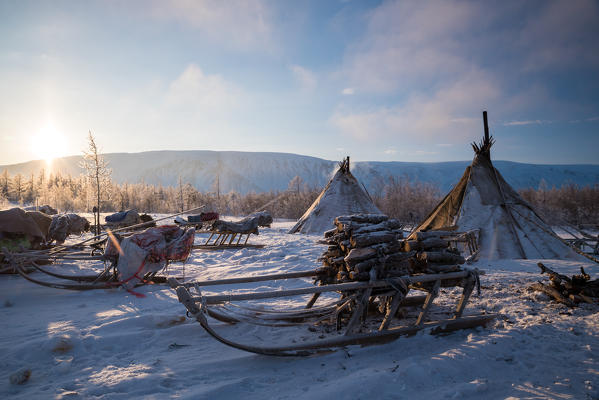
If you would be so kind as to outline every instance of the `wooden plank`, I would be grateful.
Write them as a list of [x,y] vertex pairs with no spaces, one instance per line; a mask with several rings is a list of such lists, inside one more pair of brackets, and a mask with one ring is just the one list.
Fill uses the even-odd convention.
[[420,326],[424,323],[424,319],[430,310],[430,308],[434,300],[438,295],[441,284],[441,280],[437,280],[431,290],[427,296],[421,311],[415,324],[416,326]]
[[310,270],[312,271],[307,271],[275,274],[245,277],[223,279],[206,281],[193,282],[181,283],[173,278],[169,279],[169,283],[172,288],[175,288],[179,286],[190,287],[198,286],[202,287],[207,286],[212,286],[245,283],[260,282],[284,279],[290,279],[310,277],[319,275],[319,270]]
[[315,293],[312,297],[307,304],[305,308],[308,309],[312,308],[315,303],[318,299],[320,297],[321,293]]
[[351,334],[355,329],[357,324],[361,321],[365,311],[367,310],[369,300],[372,292],[372,288],[366,288],[356,303],[356,306],[348,323],[345,334],[346,336]]
[[470,296],[475,286],[476,281],[474,277],[470,277],[470,278],[466,280],[461,297],[456,308],[455,314],[455,318],[461,317],[466,306],[468,302]]
[[397,291],[393,298],[391,303],[389,307],[381,324],[378,329],[380,331],[387,329],[392,319],[395,315],[401,303],[405,299],[405,294],[399,291]]
[[443,274],[430,274],[415,276],[407,276],[396,278],[391,278],[385,281],[361,282],[355,282],[318,286],[294,289],[265,292],[252,292],[240,294],[220,295],[216,295],[197,297],[193,299],[197,301],[204,301],[208,304],[217,304],[225,302],[251,300],[286,297],[334,291],[343,291],[364,289],[370,287],[388,287],[392,283],[401,284],[394,281],[401,278],[406,284],[430,282],[441,280],[445,280],[461,278],[467,277],[470,272],[469,270],[462,271]]

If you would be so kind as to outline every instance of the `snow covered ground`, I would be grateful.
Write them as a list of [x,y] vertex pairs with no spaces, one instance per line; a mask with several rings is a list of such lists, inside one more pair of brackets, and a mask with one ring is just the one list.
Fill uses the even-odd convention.
[[[147,297],[139,298],[122,290],[72,292],[36,286],[17,276],[0,276],[0,398],[30,399],[95,398],[107,399],[164,398],[215,399],[226,398],[393,399],[398,398],[455,399],[506,398],[599,399],[599,307],[585,304],[573,309],[547,301],[546,296],[526,291],[529,283],[547,278],[540,275],[535,260],[479,262],[474,266],[487,272],[481,278],[482,292],[480,297],[473,296],[466,313],[500,313],[501,317],[484,329],[461,331],[445,336],[431,336],[424,332],[383,345],[364,347],[353,346],[333,353],[305,358],[282,358],[259,356],[228,347],[211,338],[196,321],[188,319],[173,290],[165,286],[147,286],[137,289]],[[264,243],[266,248],[193,252],[187,264],[169,266],[169,275],[202,280],[269,273],[309,270],[318,266],[317,259],[325,247],[315,243],[319,236],[284,234],[294,222],[277,222],[250,239],[251,243]],[[266,345],[285,341],[288,327],[274,331],[245,325],[229,325],[213,322],[213,326],[223,335],[241,341]],[[599,265],[546,260],[545,264],[556,271],[569,275],[576,273],[581,265],[595,278],[599,275]],[[51,267],[69,273],[90,273],[99,266],[90,262]],[[22,385],[10,384],[10,376],[23,368],[31,371],[31,378]],[[297,287],[311,284],[309,279],[290,282],[273,282],[272,288]],[[302,326],[290,329],[304,337],[319,335]],[[266,288],[264,283],[240,288]],[[212,287],[211,291],[235,289]],[[440,302],[449,301],[446,292]]]

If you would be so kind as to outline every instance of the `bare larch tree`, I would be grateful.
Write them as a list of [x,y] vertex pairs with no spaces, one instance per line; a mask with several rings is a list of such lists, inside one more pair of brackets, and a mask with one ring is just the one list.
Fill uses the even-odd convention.
[[94,215],[96,230],[96,235],[100,235],[100,222],[101,200],[103,190],[110,181],[111,170],[108,168],[108,164],[99,153],[99,149],[90,130],[88,133],[88,148],[83,151],[83,160],[80,166],[85,169],[89,181],[92,185],[96,199],[96,203]]

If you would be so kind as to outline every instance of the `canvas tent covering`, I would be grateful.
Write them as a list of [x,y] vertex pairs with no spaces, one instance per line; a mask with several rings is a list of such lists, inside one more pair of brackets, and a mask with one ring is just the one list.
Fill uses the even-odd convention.
[[310,207],[292,228],[288,233],[306,233],[321,234],[330,229],[335,218],[341,215],[364,214],[383,214],[374,204],[368,194],[350,171],[349,156],[338,165],[340,166],[333,177]]
[[493,165],[490,156],[490,150],[494,140],[489,137],[485,114],[485,139],[479,144],[472,143],[475,154],[473,161],[457,184],[413,232],[435,230],[455,230],[460,231],[479,230],[479,259],[580,259],[578,255],[555,235],[551,229],[532,208],[503,178]]

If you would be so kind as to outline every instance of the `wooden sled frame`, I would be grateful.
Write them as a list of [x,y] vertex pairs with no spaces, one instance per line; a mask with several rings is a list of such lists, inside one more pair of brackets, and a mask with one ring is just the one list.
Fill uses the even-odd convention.
[[467,262],[474,261],[478,256],[480,249],[479,244],[480,230],[476,229],[467,231],[453,231],[452,227],[442,228],[429,231],[413,232],[408,236],[411,237],[414,235],[424,235],[423,240],[429,235],[440,238],[449,242],[451,247],[459,251],[465,258]]
[[[482,326],[494,319],[497,315],[482,315],[466,316],[462,315],[473,290],[478,284],[479,270],[465,270],[451,273],[408,276],[365,282],[355,282],[317,286],[286,290],[225,295],[201,295],[201,286],[242,283],[315,276],[319,275],[319,270],[313,271],[244,278],[237,278],[182,284],[175,279],[169,279],[169,283],[176,291],[179,301],[186,307],[188,316],[195,318],[208,333],[220,342],[238,349],[259,354],[279,356],[304,356],[350,345],[380,344],[394,340],[403,335],[411,335],[426,329],[435,334]],[[328,307],[328,312],[336,318],[337,328],[340,329],[340,314],[349,311],[349,317],[344,334],[317,341],[278,347],[266,347],[243,344],[222,337],[209,324],[207,316],[229,323],[236,323],[244,320],[223,312],[212,306],[232,303],[238,301],[275,298],[313,294],[305,308],[290,311],[264,310],[256,310],[255,316],[271,322],[277,320],[307,321],[311,320],[322,321],[327,307],[312,308],[320,295],[326,292],[337,292],[343,294],[340,301]],[[434,300],[438,295],[440,287],[453,287],[462,286],[463,290],[451,318],[442,320],[426,321]],[[362,333],[356,332],[363,328],[371,301],[382,296],[386,299],[384,316],[377,329]],[[391,327],[391,323],[400,307],[419,306],[420,311],[414,324]],[[427,292],[426,296],[407,296],[410,289]],[[196,290],[195,296],[190,291],[191,286]]]
[[[244,248],[248,247],[255,248],[263,248],[264,245],[249,244],[247,243],[250,236],[253,232],[242,233],[229,231],[212,231],[204,244],[200,245],[194,245],[193,248],[195,249],[214,250],[232,248]],[[245,241],[241,241],[245,235]]]
[[[36,257],[25,253],[13,253],[7,252],[4,248],[4,254],[14,272],[20,275],[25,279],[33,283],[43,286],[60,289],[80,291],[98,289],[113,289],[120,286],[116,271],[114,265],[105,265],[103,270],[99,273],[95,275],[70,275],[57,273],[49,271],[41,267],[36,261]],[[134,286],[137,287],[147,284],[166,284],[169,278],[157,275],[157,272],[148,272],[142,278],[141,282]],[[106,261],[102,256],[97,256],[65,255],[61,256],[55,255],[54,259],[83,260],[97,260]],[[31,277],[29,273],[38,271],[46,275],[63,280],[63,282],[49,282]],[[38,255],[37,258],[47,260],[48,256]]]
[[[563,226],[558,227],[563,230],[573,238],[566,238],[562,240],[572,247],[576,248],[580,251],[588,254],[593,256],[595,255],[599,255],[599,236],[593,236],[585,232],[581,229],[578,229],[574,227],[568,227],[561,225]],[[585,251],[585,247],[589,247],[590,251]]]

